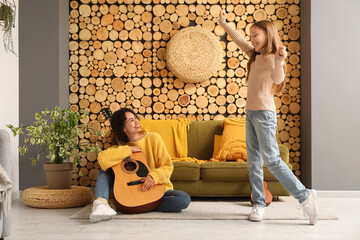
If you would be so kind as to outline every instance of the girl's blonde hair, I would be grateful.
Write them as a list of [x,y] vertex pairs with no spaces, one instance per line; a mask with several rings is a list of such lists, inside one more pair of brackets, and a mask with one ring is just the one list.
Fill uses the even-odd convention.
[[[279,34],[275,25],[271,22],[266,20],[262,20],[262,21],[255,22],[251,27],[257,27],[262,29],[266,32],[267,36],[267,43],[264,47],[262,54],[266,57],[266,55],[272,54],[276,54],[278,48],[282,45]],[[251,64],[255,61],[256,55],[255,49],[251,51],[249,55],[250,55],[250,58],[247,64],[247,77],[249,77],[250,70]],[[273,84],[273,89],[275,94],[280,94],[285,87],[285,81],[281,82],[283,83],[277,84]],[[286,69],[284,64],[284,73],[286,73]]]

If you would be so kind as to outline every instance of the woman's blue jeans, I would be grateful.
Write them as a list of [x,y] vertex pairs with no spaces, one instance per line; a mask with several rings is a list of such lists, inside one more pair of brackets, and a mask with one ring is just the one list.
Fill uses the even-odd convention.
[[[189,195],[185,192],[176,190],[169,190],[165,192],[164,199],[160,206],[153,211],[166,212],[179,212],[189,206],[191,199]],[[96,198],[100,197],[108,200],[109,196],[113,189],[114,179],[112,175],[108,171],[99,170],[96,184],[95,188],[95,192]]]
[[276,138],[277,121],[275,112],[266,110],[252,111],[247,110],[246,123],[246,141],[248,161],[249,178],[252,188],[253,200],[254,204],[265,206],[265,199],[263,185],[263,163],[291,195],[301,203],[307,199],[310,193],[310,191],[297,179],[293,173],[281,158]]

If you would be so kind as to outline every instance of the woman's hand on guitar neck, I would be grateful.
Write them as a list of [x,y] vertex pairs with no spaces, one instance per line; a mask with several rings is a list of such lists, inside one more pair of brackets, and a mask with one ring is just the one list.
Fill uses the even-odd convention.
[[129,146],[132,152],[133,153],[138,152],[142,152],[142,149],[138,146]]
[[145,177],[142,181],[143,182],[142,189],[143,192],[150,190],[154,185],[154,181],[152,177],[149,175]]

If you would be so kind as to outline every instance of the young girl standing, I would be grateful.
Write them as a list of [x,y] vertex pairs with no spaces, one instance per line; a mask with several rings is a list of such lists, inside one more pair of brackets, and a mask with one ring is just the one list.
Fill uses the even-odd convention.
[[253,206],[250,216],[250,221],[261,221],[265,212],[265,199],[263,185],[263,160],[266,166],[291,195],[297,199],[302,206],[305,214],[307,215],[311,224],[316,224],[318,217],[317,196],[315,190],[306,189],[304,185],[296,178],[292,172],[279,156],[279,151],[276,139],[277,120],[274,99],[274,93],[280,93],[285,85],[285,60],[287,56],[285,47],[281,45],[280,37],[274,24],[269,21],[260,21],[253,24],[250,29],[250,33],[251,43],[247,42],[243,36],[229,25],[226,21],[226,14],[222,11],[219,17],[219,23],[239,47],[244,52],[248,55],[249,59],[247,67],[248,90],[246,106],[246,141],[248,160],[249,177],[252,188],[253,198]]

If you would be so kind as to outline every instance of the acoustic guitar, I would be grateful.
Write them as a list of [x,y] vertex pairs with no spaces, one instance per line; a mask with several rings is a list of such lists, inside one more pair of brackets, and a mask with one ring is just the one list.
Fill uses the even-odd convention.
[[[271,193],[267,188],[267,184],[264,180],[263,182],[263,186],[265,198],[265,202],[266,206],[269,206],[271,203],[273,199],[273,195]],[[252,195],[251,193],[251,197],[250,201],[253,206],[253,200]]]
[[[149,212],[155,209],[162,203],[165,190],[165,185],[159,184],[154,185],[150,190],[143,192],[142,189],[143,179],[149,174],[149,168],[147,164],[146,158],[143,152],[136,152],[131,155],[112,167],[112,170],[114,174],[114,181],[113,194],[115,199],[114,204],[117,210],[123,213],[129,214]],[[111,118],[112,114],[109,108],[101,109],[101,113],[107,118]]]

